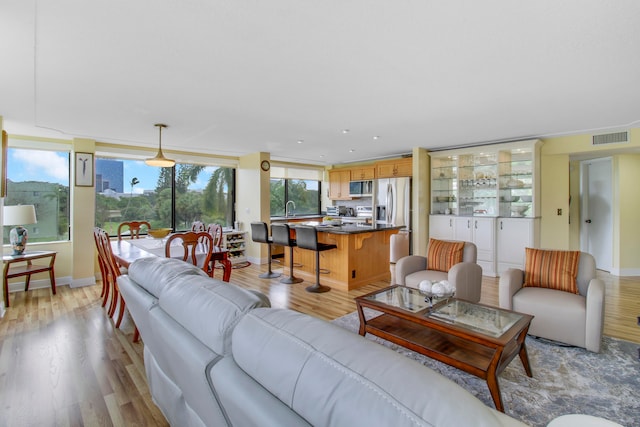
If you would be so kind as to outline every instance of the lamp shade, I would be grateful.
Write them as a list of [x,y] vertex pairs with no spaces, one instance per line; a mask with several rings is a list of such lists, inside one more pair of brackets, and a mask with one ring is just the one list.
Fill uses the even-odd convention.
[[17,225],[33,224],[37,223],[35,209],[34,205],[19,205],[15,206],[4,206],[3,215],[3,224],[8,226]]
[[145,163],[150,166],[159,167],[173,167],[177,163],[173,160],[165,157],[162,151],[162,129],[167,127],[167,125],[161,123],[153,125],[159,128],[159,148],[157,154],[154,158],[145,159]]

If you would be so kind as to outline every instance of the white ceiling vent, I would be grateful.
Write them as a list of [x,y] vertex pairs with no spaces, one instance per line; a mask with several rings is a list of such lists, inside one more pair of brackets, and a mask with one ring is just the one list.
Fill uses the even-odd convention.
[[628,135],[628,131],[623,131],[619,132],[605,134],[595,135],[592,136],[592,145],[599,145],[617,143],[625,143],[629,142]]

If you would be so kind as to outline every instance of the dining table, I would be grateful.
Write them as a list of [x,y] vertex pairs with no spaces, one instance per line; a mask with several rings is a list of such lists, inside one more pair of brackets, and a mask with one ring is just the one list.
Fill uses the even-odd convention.
[[[148,238],[133,239],[111,240],[111,246],[112,252],[119,265],[128,268],[130,264],[139,259],[151,257],[165,257],[165,247],[166,237],[161,239],[146,237]],[[229,282],[231,276],[232,266],[231,262],[228,258],[228,250],[220,247],[214,246],[211,259],[211,271],[215,271],[216,261],[222,266],[223,274],[222,281]],[[182,259],[183,249],[178,241],[173,241],[176,243],[170,247],[170,257]]]

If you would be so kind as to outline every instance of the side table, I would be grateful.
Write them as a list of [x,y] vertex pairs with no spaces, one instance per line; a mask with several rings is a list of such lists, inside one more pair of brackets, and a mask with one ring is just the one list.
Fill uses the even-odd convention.
[[[25,281],[25,291],[28,291],[31,275],[43,272],[49,272],[52,293],[56,295],[56,290],[54,269],[54,265],[57,252],[53,251],[28,251],[21,255],[3,255],[4,271],[3,280],[5,308],[10,306],[9,297],[8,280],[15,277],[26,276]],[[48,264],[33,264],[33,260],[39,259],[49,259]],[[22,263],[25,265],[15,265]]]

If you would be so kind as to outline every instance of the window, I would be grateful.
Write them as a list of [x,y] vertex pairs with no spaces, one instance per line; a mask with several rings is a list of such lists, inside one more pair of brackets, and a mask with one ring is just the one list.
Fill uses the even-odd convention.
[[270,216],[285,216],[286,212],[287,203],[292,202],[288,212],[297,215],[320,214],[321,198],[320,185],[320,181],[299,179],[270,179]]
[[96,159],[96,225],[104,229],[111,235],[117,234],[117,227],[122,221],[135,220],[149,221],[153,228],[171,227],[177,230],[189,230],[193,221],[201,221],[206,224],[217,223],[225,227],[232,226],[234,220],[235,180],[235,170],[231,168],[206,166],[182,163],[177,164],[175,168],[162,168],[147,166],[144,161],[106,158],[101,157]]
[[[7,195],[4,202],[5,206],[18,205],[35,205],[37,224],[22,224],[27,229],[30,243],[69,240],[69,188],[70,154],[66,151],[52,151],[22,148],[9,148],[7,154]],[[3,244],[9,244],[9,231],[13,226],[5,226]]]
[[285,216],[287,204],[289,201],[289,212],[298,215],[313,215],[320,214],[321,210],[321,185],[324,169],[320,167],[299,165],[295,167],[274,164],[271,169],[270,192],[270,216]]

